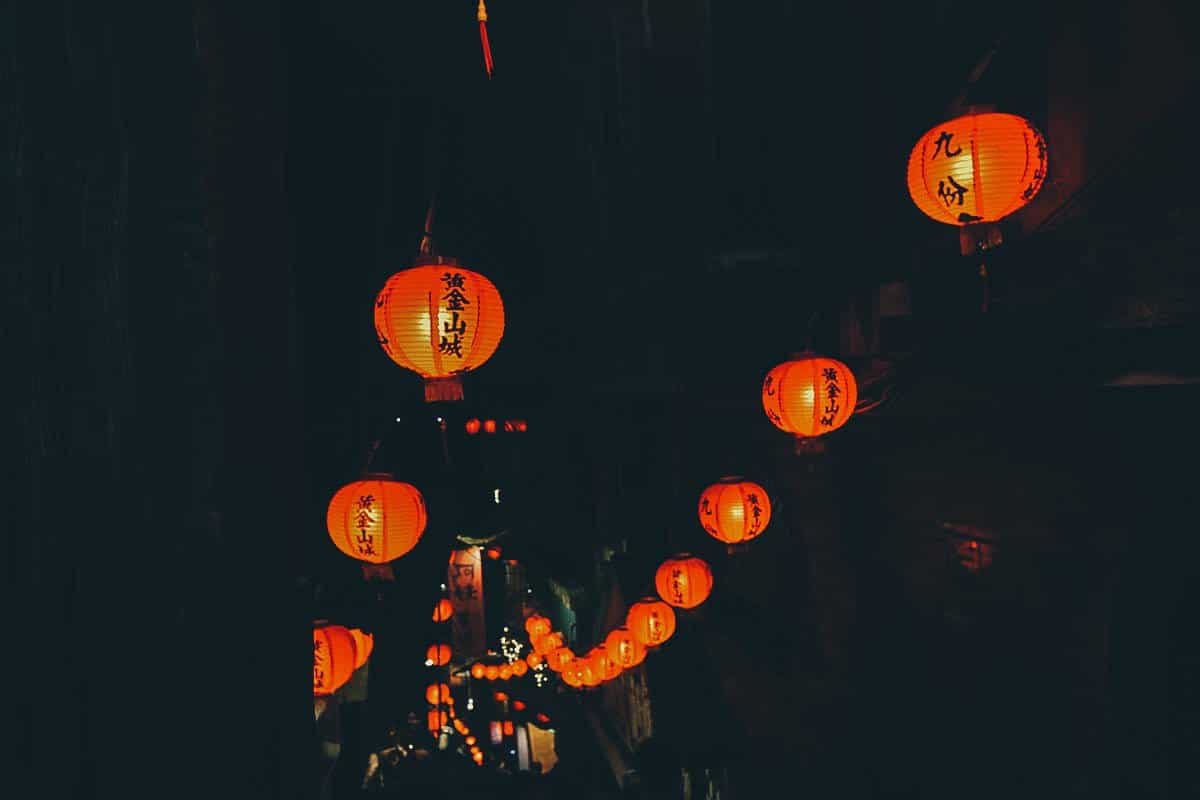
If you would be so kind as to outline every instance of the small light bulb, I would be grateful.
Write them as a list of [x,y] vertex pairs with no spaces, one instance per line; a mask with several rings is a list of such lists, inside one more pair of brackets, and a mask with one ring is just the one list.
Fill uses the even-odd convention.
[[443,583],[441,585],[440,583],[440,588],[443,592],[444,591],[446,590],[446,585]]
[[398,423],[402,422],[402,418],[400,417],[396,417],[395,420],[396,423]]
[[496,488],[493,492],[493,497],[495,505],[500,503],[500,489]]
[[443,422],[443,418],[441,416],[439,416],[435,418],[438,423],[442,423]]

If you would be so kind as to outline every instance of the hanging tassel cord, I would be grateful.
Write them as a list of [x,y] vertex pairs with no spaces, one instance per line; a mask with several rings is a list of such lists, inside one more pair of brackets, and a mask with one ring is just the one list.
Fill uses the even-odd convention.
[[423,234],[419,247],[419,255],[425,256],[434,255],[433,225],[434,221],[436,200],[436,191],[431,197],[424,223]]
[[489,81],[492,77],[494,67],[491,50],[486,25],[488,17],[484,0],[479,0],[477,11],[477,19],[479,26],[481,42],[485,67]]

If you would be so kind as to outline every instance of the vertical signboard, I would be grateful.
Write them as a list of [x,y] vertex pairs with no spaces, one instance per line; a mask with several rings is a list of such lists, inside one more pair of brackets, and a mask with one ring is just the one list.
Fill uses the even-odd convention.
[[461,658],[477,657],[484,653],[486,644],[486,631],[484,617],[481,547],[475,546],[453,551],[448,570],[448,583],[450,600],[453,608],[452,625],[453,650]]

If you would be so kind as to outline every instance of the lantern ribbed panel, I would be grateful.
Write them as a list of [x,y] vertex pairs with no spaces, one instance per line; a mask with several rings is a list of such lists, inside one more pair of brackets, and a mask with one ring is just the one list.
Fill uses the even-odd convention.
[[413,485],[397,481],[375,478],[353,482],[339,489],[330,501],[327,513],[327,528],[333,542],[343,553],[358,560],[381,564],[402,557],[415,547],[426,527],[427,513],[422,495]]
[[561,678],[567,685],[573,688],[582,688],[583,684],[583,672],[580,665],[577,665],[574,660],[563,667],[560,671]]
[[375,325],[381,346],[393,361],[427,379],[443,379],[476,369],[494,354],[503,335],[505,324],[503,303],[496,287],[484,276],[452,264],[432,264],[404,270],[391,276],[377,297],[374,312]]
[[426,655],[427,660],[432,662],[434,666],[442,666],[446,664],[451,660],[452,652],[450,645],[443,643],[438,643],[430,646],[427,650]]
[[623,626],[613,629],[607,636],[604,645],[610,659],[624,668],[630,668],[644,661],[646,653],[645,646],[641,644],[628,628]]
[[453,607],[450,601],[445,598],[441,598],[435,605],[432,616],[433,622],[445,622],[449,621],[453,614]]
[[527,663],[523,659],[519,659],[511,663],[512,674],[516,677],[521,677],[525,675],[529,668]]
[[428,703],[432,705],[453,703],[450,689],[447,684],[442,683],[440,684],[431,684],[426,688],[425,698]]
[[351,628],[350,632],[355,641],[356,651],[356,661],[355,668],[361,667],[368,660],[373,649],[373,635],[365,633],[358,628]]
[[[748,541],[760,535],[766,528],[770,520],[771,512],[769,497],[762,487],[753,482],[727,479],[705,489],[700,498],[698,511],[701,524],[705,531],[715,538],[728,544],[733,544]],[[708,583],[711,589],[711,573]]]
[[546,659],[547,666],[554,671],[561,671],[575,658],[575,654],[570,648],[563,646],[555,649],[547,654]]
[[346,627],[334,625],[314,628],[314,696],[330,695],[335,692],[351,678],[356,668],[356,647],[353,635]]
[[601,681],[608,681],[614,679],[623,671],[623,667],[609,656],[605,646],[601,645],[593,649],[589,654],[589,660],[595,673]]
[[548,618],[535,614],[526,619],[525,624],[525,628],[530,637],[531,641],[541,636],[547,635],[552,632],[552,623]]
[[626,625],[637,640],[647,647],[654,647],[662,644],[672,636],[676,628],[676,616],[671,606],[654,597],[646,597],[633,604],[627,614]]
[[813,357],[787,361],[773,368],[764,379],[762,390],[763,407],[769,419],[780,429],[800,437],[813,437],[828,433],[844,425],[852,415],[857,402],[857,383],[851,370],[843,363],[834,359]]
[[938,221],[955,225],[997,221],[1021,208],[1037,194],[1047,175],[1048,162],[1044,137],[1029,121],[1016,115],[990,112],[962,116],[936,126],[921,137],[911,152],[907,172],[907,183],[911,197],[922,212]]
[[689,609],[702,604],[710,595],[713,584],[713,576],[708,564],[701,559],[686,555],[666,559],[656,572],[655,581],[656,589],[663,600],[674,607]]

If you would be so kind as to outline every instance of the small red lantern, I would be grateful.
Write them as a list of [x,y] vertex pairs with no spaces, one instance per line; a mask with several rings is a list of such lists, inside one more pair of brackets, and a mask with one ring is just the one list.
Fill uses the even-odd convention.
[[675,615],[671,606],[654,597],[646,597],[633,604],[627,613],[626,624],[636,639],[648,647],[654,647],[662,644],[672,636],[676,627]]
[[532,641],[538,637],[543,636],[552,632],[552,622],[547,618],[538,614],[534,614],[526,619],[524,625],[526,631]]
[[391,474],[377,473],[341,487],[333,496],[327,509],[327,529],[334,544],[344,553],[353,558],[375,564],[383,564],[403,556],[415,547],[426,527],[427,515],[425,504],[420,491],[410,484],[394,480]]
[[536,669],[543,661],[543,657],[537,652],[530,652],[525,659],[530,668]]
[[434,622],[445,622],[450,620],[453,615],[453,607],[450,601],[445,598],[441,598],[435,606],[432,617]]
[[563,646],[555,649],[547,654],[547,665],[552,670],[560,672],[575,658],[575,654],[570,648]]
[[853,374],[845,364],[834,359],[813,357],[805,355],[775,366],[765,377],[762,388],[762,402],[766,415],[776,427],[802,438],[821,436],[843,426],[854,412],[857,401],[857,384]]
[[513,670],[511,665],[506,663],[507,664],[500,665],[498,669],[498,677],[502,680],[506,681],[512,678],[513,674]]
[[427,650],[427,660],[434,666],[443,666],[451,661],[452,653],[450,645],[443,643],[439,643],[430,646]]
[[430,732],[436,736],[441,730],[441,729],[449,724],[449,718],[446,712],[433,709],[428,712],[427,719],[427,724]]
[[514,700],[512,703],[512,708],[516,711],[522,711],[526,709],[526,705],[523,701],[519,700]]
[[484,431],[488,434],[492,434],[496,433],[497,427],[495,420],[490,419],[483,422],[483,427]]
[[524,660],[519,659],[511,663],[512,675],[515,677],[522,677],[528,672],[528,666]]
[[426,700],[430,705],[447,704],[454,702],[447,684],[432,684],[428,686],[425,695]]
[[493,696],[496,702],[505,702],[509,700],[509,696],[505,693],[501,691],[496,691]]
[[669,604],[678,608],[690,609],[702,604],[710,595],[713,584],[713,576],[707,562],[684,553],[665,560],[656,571],[655,584],[660,597]]
[[515,731],[514,725],[511,720],[505,720],[503,723],[503,732],[505,736],[513,736]]
[[494,545],[487,548],[485,552],[488,558],[492,560],[499,560],[502,554],[502,551],[500,547]]
[[610,658],[604,646],[598,646],[591,651],[588,657],[594,672],[598,678],[600,682],[611,680],[615,678],[623,671],[623,667],[618,663]]
[[758,484],[735,477],[725,477],[721,481],[706,488],[700,498],[698,513],[702,528],[712,536],[729,545],[747,542],[761,534],[767,526],[771,517],[771,505],[766,491]]
[[623,668],[629,668],[637,665],[645,659],[646,651],[645,647],[633,634],[627,627],[619,627],[612,630],[605,639],[605,648],[611,660]]
[[475,435],[479,433],[481,429],[481,421],[476,418],[468,419],[465,424],[465,430],[468,435]]
[[563,638],[561,632],[552,632],[537,638],[532,642],[535,652],[545,656],[557,648],[563,646]]
[[483,679],[485,676],[486,669],[485,665],[479,662],[472,665],[470,672],[471,676],[476,679]]
[[485,676],[487,680],[494,681],[498,679],[499,675],[499,668],[494,665],[488,665],[485,669]]
[[314,646],[313,659],[313,696],[324,696],[333,694],[350,679],[356,668],[356,647],[354,637],[346,627],[335,625],[324,625],[313,629]]

